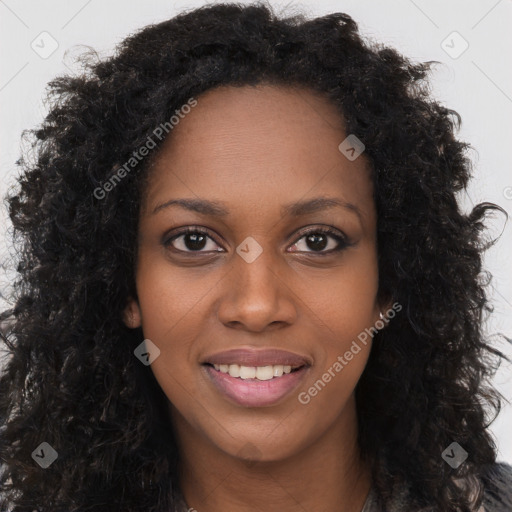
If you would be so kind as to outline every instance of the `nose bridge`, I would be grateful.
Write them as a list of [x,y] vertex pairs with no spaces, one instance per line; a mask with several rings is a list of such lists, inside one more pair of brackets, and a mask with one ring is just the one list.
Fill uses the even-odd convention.
[[266,300],[264,301],[276,300],[276,296],[277,290],[282,284],[277,274],[277,259],[273,251],[269,247],[264,247],[250,237],[249,237],[236,248],[237,256],[234,263],[235,267],[234,271],[237,284],[236,289],[241,298],[247,295],[250,300]]
[[237,253],[233,260],[233,267],[228,287],[222,301],[219,313],[220,320],[226,324],[242,324],[250,330],[261,330],[270,324],[278,322],[292,322],[295,314],[295,308],[287,287],[279,273],[278,255],[269,248],[265,248],[253,239],[247,239],[237,247]]

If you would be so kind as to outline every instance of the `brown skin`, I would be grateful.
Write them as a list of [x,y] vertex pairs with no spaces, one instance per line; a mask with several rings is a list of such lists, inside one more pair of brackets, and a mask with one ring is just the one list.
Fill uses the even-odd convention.
[[[181,450],[181,485],[187,504],[201,512],[248,511],[282,512],[298,510],[360,512],[370,488],[370,469],[359,457],[354,389],[368,359],[370,342],[305,406],[298,401],[298,393],[306,391],[348,350],[358,334],[374,324],[390,304],[379,304],[375,209],[369,170],[364,155],[351,162],[337,148],[346,135],[339,113],[324,98],[309,90],[262,85],[255,87],[221,87],[201,95],[195,108],[175,127],[155,158],[141,209],[136,279],[138,302],[130,298],[125,321],[131,327],[142,326],[144,334],[162,351],[150,367],[169,400],[169,409]],[[299,387],[278,403],[267,407],[243,407],[232,403],[214,388],[200,363],[208,354],[238,347],[277,347],[308,357],[313,363]],[[346,207],[326,209],[294,218],[281,215],[280,208],[284,204],[320,196],[335,197],[358,207],[361,217]],[[154,207],[176,198],[199,198],[224,202],[230,214],[219,218],[170,205],[153,214]],[[336,239],[327,234],[327,246],[319,247],[298,230],[330,226],[344,233],[353,245],[324,257],[320,254],[338,246]],[[208,228],[208,238],[198,252],[188,236],[182,236],[165,246],[163,242],[187,225]],[[235,250],[250,235],[263,249],[262,255],[249,264]]]

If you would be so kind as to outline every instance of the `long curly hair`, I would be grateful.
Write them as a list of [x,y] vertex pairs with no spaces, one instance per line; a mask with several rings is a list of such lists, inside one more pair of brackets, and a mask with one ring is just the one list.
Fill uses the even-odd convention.
[[[324,95],[344,120],[346,131],[363,141],[372,172],[376,208],[380,297],[393,297],[404,309],[375,336],[370,358],[356,388],[360,451],[371,464],[374,484],[381,504],[389,503],[397,482],[409,487],[413,501],[409,510],[473,511],[469,490],[456,479],[480,477],[483,467],[496,461],[496,447],[487,427],[499,411],[502,397],[489,383],[503,356],[483,333],[483,319],[493,309],[485,293],[491,277],[482,266],[483,252],[493,243],[485,233],[486,214],[502,207],[482,202],[465,214],[456,197],[466,188],[472,173],[467,144],[456,138],[461,116],[431,99],[428,78],[433,62],[414,63],[391,48],[362,39],[352,18],[340,12],[308,20],[303,13],[280,18],[266,3],[203,6],[145,28],[123,40],[112,56],[99,61],[84,56],[81,74],[56,77],[48,86],[49,113],[40,126],[25,133],[31,145],[17,162],[21,173],[7,198],[17,256],[18,275],[11,296],[12,317],[2,337],[7,356],[0,382],[0,508],[16,511],[174,511],[179,491],[177,442],[165,410],[166,398],[148,366],[141,365],[132,352],[143,339],[142,329],[128,329],[122,319],[128,296],[136,297],[135,278],[139,205],[151,158],[142,158],[106,193],[97,193],[170,116],[191,98],[220,85],[242,86],[260,84],[307,87]],[[454,440],[468,452],[468,459],[455,471],[443,460],[442,453]],[[44,469],[34,462],[33,452],[45,441],[59,453],[55,463]],[[476,501],[483,500],[481,486]]]

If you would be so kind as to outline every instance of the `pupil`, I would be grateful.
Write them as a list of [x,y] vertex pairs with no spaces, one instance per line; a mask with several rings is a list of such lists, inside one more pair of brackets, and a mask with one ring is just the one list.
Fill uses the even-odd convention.
[[187,234],[185,237],[185,243],[186,247],[190,250],[199,250],[203,248],[204,248],[206,236],[202,234]]
[[[310,234],[307,238],[308,247],[311,249],[319,250],[319,251],[323,250],[326,246],[327,242],[326,240],[326,236],[322,234]],[[320,239],[323,239],[322,242],[317,241]]]

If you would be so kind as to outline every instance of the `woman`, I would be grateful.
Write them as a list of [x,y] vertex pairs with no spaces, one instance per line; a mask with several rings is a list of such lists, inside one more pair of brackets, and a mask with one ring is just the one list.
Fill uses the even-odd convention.
[[487,427],[501,400],[488,381],[502,356],[483,338],[482,321],[489,307],[481,277],[485,213],[501,208],[485,202],[464,215],[454,197],[471,178],[466,145],[453,136],[459,115],[430,99],[425,80],[430,64],[414,64],[392,49],[364,43],[351,17],[338,13],[309,21],[301,16],[280,20],[264,5],[223,4],[198,9],[142,30],[124,41],[115,56],[91,65],[82,77],[59,77],[51,83],[54,103],[43,125],[33,132],[37,161],[19,160],[23,170],[18,190],[9,197],[10,213],[20,249],[19,279],[11,323],[4,340],[11,354],[1,381],[0,397],[3,507],[15,510],[232,511],[341,510],[345,512],[510,510],[511,467],[496,463],[496,449]]

